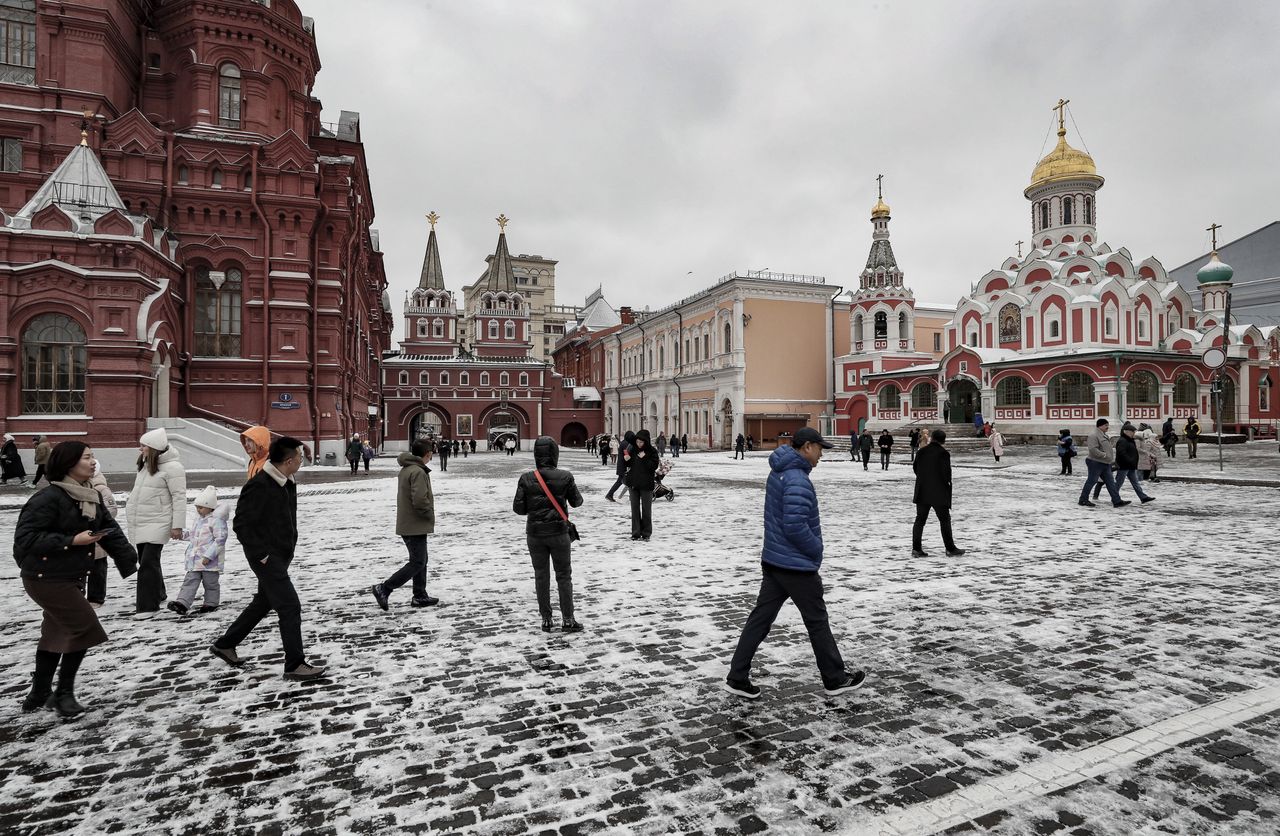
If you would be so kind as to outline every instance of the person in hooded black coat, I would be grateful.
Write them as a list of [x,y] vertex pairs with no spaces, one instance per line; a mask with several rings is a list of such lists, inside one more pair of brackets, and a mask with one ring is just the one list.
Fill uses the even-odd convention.
[[736,438],[734,448],[735,452],[734,459],[737,460],[740,458],[745,460],[746,440],[745,436],[743,434],[739,433]]
[[0,484],[7,483],[9,479],[18,478],[22,484],[26,484],[26,477],[25,468],[13,436],[5,433],[3,444],[0,448]]
[[629,489],[625,482],[626,472],[626,458],[634,443],[637,434],[628,430],[620,443],[616,465],[616,480],[605,496],[606,500],[613,502],[617,501],[614,496],[615,492],[621,487],[625,493]]
[[659,466],[659,456],[652,446],[650,432],[646,429],[641,429],[636,435],[627,453],[623,455],[627,471],[626,481],[630,492],[631,516],[631,539],[648,541],[652,534],[652,499],[655,486],[655,473]]
[[567,524],[548,497],[535,474],[540,474],[549,491],[566,515],[568,508],[583,505],[583,498],[576,486],[573,475],[569,471],[557,468],[559,449],[553,438],[542,436],[535,440],[533,453],[536,470],[524,473],[519,477],[513,507],[515,513],[526,517],[526,538],[535,574],[535,589],[542,622],[542,630],[548,632],[553,628],[549,588],[549,563],[555,568],[563,632],[579,632],[584,628],[574,617],[571,563],[571,544]]
[[913,465],[916,478],[913,501],[918,509],[912,532],[912,552],[914,557],[928,557],[922,546],[923,529],[932,508],[938,518],[947,555],[960,556],[966,551],[958,548],[954,541],[951,524],[950,511],[952,500],[952,478],[949,452],[945,448],[946,433],[941,430],[934,430],[931,435],[931,442],[920,450]]
[[868,469],[869,462],[873,444],[873,438],[869,431],[864,429],[858,440],[858,447],[864,469]]

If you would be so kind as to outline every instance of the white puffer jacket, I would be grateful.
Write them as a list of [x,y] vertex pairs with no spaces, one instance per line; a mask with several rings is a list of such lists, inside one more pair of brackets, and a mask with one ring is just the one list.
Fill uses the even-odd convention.
[[171,529],[184,529],[186,520],[186,475],[176,449],[171,446],[158,457],[158,468],[153,475],[145,467],[139,471],[125,507],[128,539],[135,544],[142,543],[165,544],[171,541]]

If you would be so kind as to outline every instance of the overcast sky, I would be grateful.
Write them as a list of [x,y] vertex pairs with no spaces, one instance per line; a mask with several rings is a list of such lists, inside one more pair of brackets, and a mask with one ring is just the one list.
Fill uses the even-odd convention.
[[315,18],[322,65],[315,90],[332,122],[341,109],[359,110],[387,270],[397,314],[406,289],[416,285],[428,230],[424,215],[435,209],[446,282],[455,292],[478,276],[497,239],[496,215],[506,213],[510,249],[557,259],[557,302],[577,304],[600,283],[613,306],[661,307],[705,287],[727,272],[759,269],[823,275],[831,285],[855,286],[869,249],[876,174],[884,173],[894,251],[918,300],[951,304],[1030,236],[1030,209],[1022,194],[1036,161],[1052,147],[1053,104],[1070,98],[1069,143],[1087,146],[1107,182],[1097,200],[1100,239],[1173,268],[1207,250],[1207,225],[1217,221],[1229,241],[1280,217],[1280,86],[1277,82],[1280,3],[1256,2],[850,2],[515,0],[299,0],[304,13]]

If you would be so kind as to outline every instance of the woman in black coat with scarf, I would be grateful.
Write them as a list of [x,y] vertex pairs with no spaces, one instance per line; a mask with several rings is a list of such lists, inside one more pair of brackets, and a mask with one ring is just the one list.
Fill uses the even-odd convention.
[[[137,572],[137,553],[104,506],[98,492],[89,484],[94,472],[93,451],[80,441],[63,441],[52,449],[47,468],[50,484],[30,498],[21,511],[16,528],[13,552],[20,569],[25,592],[44,611],[31,691],[22,704],[25,712],[45,707],[68,719],[81,715],[85,709],[74,698],[75,677],[87,650],[108,640],[94,609],[85,597],[85,581],[95,561],[95,546],[100,545],[113,558],[123,578]],[[56,690],[52,685],[56,672],[58,677]]]
[[633,446],[628,449],[625,455],[626,481],[630,493],[631,513],[631,539],[648,541],[652,534],[652,500],[655,483],[655,474],[660,462],[658,452],[652,447],[650,432],[646,429],[642,429],[636,433]]

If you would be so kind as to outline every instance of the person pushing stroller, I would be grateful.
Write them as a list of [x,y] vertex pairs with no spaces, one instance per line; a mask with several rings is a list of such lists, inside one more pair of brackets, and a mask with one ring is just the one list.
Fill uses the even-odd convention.
[[673,468],[673,460],[670,458],[663,458],[660,463],[654,475],[655,486],[653,494],[654,499],[664,499],[667,501],[674,501],[675,495],[675,490],[669,486],[665,485],[663,481],[665,477]]

